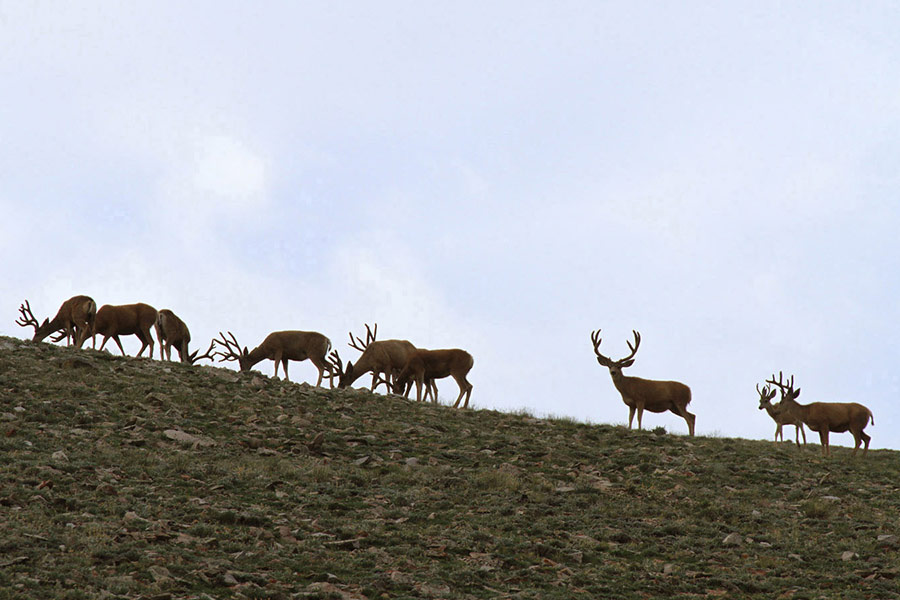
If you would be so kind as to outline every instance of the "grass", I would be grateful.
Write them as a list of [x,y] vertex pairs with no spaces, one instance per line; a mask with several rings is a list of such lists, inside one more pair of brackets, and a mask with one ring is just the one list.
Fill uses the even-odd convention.
[[[647,431],[483,410],[463,411],[355,390],[331,391],[213,367],[192,367],[0,338],[0,521],[0,598],[216,599],[221,598],[645,598],[649,597],[834,598],[898,598],[898,555],[894,535],[900,536],[900,462],[895,451],[879,450],[854,461],[846,448],[833,448],[834,457],[824,460],[815,444],[798,451],[794,444],[670,435],[662,427]],[[732,532],[742,536],[739,545],[722,544]],[[173,430],[194,436],[183,441],[170,437]]]

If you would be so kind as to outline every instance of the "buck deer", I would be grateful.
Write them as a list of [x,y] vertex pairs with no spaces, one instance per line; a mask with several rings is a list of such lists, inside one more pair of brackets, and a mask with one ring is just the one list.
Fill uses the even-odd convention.
[[[429,383],[433,384],[435,379],[452,376],[460,387],[460,393],[453,406],[457,408],[464,394],[466,399],[463,408],[467,408],[473,387],[466,377],[474,364],[474,358],[467,352],[460,349],[452,349],[430,350],[418,349],[409,356],[407,362],[394,382],[394,393],[400,393],[406,386],[407,392],[413,380],[417,389],[417,401],[422,401],[422,391]],[[433,398],[436,402],[436,393]]]
[[[35,331],[32,341],[38,342],[58,331],[64,331],[67,344],[73,343],[79,349],[90,332],[97,310],[96,304],[90,296],[78,295],[63,302],[55,317],[51,321],[48,317],[40,324],[31,312],[30,305],[27,299],[20,307],[21,318],[14,321],[19,325],[24,327],[33,326]],[[59,341],[64,336],[60,336],[52,341]]]
[[871,437],[863,431],[870,421],[874,426],[874,417],[870,409],[858,403],[842,403],[814,402],[806,405],[795,402],[800,393],[800,388],[794,389],[793,375],[786,384],[780,371],[777,383],[773,377],[766,382],[780,387],[781,393],[781,405],[787,413],[806,424],[810,429],[819,433],[824,456],[830,455],[829,432],[843,433],[848,431],[853,435],[855,443],[853,453],[854,457],[860,445],[864,443],[863,457],[867,454]]
[[285,379],[289,382],[288,361],[303,361],[309,359],[319,371],[316,387],[320,386],[326,370],[333,388],[333,374],[326,356],[331,349],[331,341],[321,333],[304,331],[280,331],[269,334],[260,345],[248,352],[246,345],[242,350],[234,335],[228,331],[228,337],[219,332],[220,339],[214,340],[215,343],[224,347],[226,351],[218,353],[224,361],[237,361],[241,371],[248,371],[256,364],[268,358],[276,363],[274,375],[277,379],[279,361],[283,367]]
[[171,347],[175,347],[181,362],[187,364],[193,364],[202,359],[214,360],[218,353],[214,353],[215,345],[214,339],[204,355],[198,355],[199,349],[189,353],[189,344],[191,340],[191,334],[186,324],[169,309],[163,309],[159,311],[157,320],[161,349],[161,360],[171,360]]
[[760,398],[759,409],[765,409],[771,418],[776,422],[775,441],[779,440],[784,441],[782,429],[783,425],[795,425],[796,443],[800,447],[800,436],[802,433],[803,439],[803,444],[807,443],[802,421],[790,414],[782,404],[772,405],[771,401],[777,393],[776,389],[771,389],[767,384],[761,391],[757,383],[756,388]]
[[379,375],[384,373],[384,382],[390,391],[392,377],[395,371],[401,371],[406,364],[411,354],[415,352],[416,348],[411,342],[404,340],[390,340],[376,341],[377,329],[377,323],[373,331],[366,323],[367,335],[366,343],[358,337],[354,338],[350,332],[350,346],[362,352],[356,363],[348,362],[346,371],[341,370],[342,364],[336,352],[332,355],[337,359],[332,363],[338,370],[340,374],[338,388],[344,388],[350,386],[362,375],[369,372],[373,373],[371,389],[373,392],[381,382]]
[[140,358],[145,348],[149,347],[149,358],[153,357],[154,342],[151,333],[152,328],[156,328],[156,337],[160,339],[160,333],[157,321],[158,313],[156,309],[149,305],[142,303],[123,305],[103,305],[97,312],[90,334],[92,338],[92,347],[96,348],[96,335],[104,336],[99,351],[104,349],[106,343],[112,337],[124,357],[125,353],[119,337],[123,335],[136,335],[141,342],[141,348],[136,356]]
[[629,340],[628,345],[631,352],[627,357],[614,361],[598,352],[601,341],[599,329],[590,334],[598,363],[608,368],[614,384],[621,395],[624,402],[629,408],[629,429],[631,428],[634,415],[637,411],[639,429],[642,429],[642,415],[644,410],[656,413],[670,411],[684,418],[688,425],[690,435],[694,436],[695,424],[695,415],[687,411],[687,406],[691,400],[691,392],[689,387],[679,382],[649,380],[624,375],[621,370],[632,365],[641,340],[640,334],[633,329],[635,341],[633,346]]

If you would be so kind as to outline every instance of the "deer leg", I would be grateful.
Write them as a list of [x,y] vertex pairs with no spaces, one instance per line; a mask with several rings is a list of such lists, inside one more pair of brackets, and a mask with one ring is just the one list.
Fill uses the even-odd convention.
[[[123,356],[125,356],[124,348],[123,348],[118,335],[116,335],[111,338],[116,342],[116,343],[120,350]],[[101,345],[101,349],[102,351],[102,347]],[[140,356],[140,354],[137,355]]]
[[830,454],[829,443],[829,432],[827,428],[823,427],[819,432],[820,437],[820,441],[823,448],[823,456],[827,456]]
[[290,381],[288,373],[288,365],[289,359],[285,358],[282,358],[282,363],[285,379],[286,381]]
[[777,443],[779,440],[779,436],[781,437],[781,441],[783,441],[783,436],[782,425],[777,423],[775,433],[775,442]]
[[632,430],[632,424],[636,409],[635,407],[629,406],[629,415],[628,428]]

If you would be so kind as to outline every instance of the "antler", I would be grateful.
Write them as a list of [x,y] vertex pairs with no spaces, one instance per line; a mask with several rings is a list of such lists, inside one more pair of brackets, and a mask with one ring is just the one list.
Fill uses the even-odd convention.
[[602,340],[600,337],[600,329],[592,332],[591,337],[593,344],[595,353],[601,365],[608,367],[613,363],[613,361],[599,352],[599,347]]
[[40,325],[38,321],[34,316],[30,308],[29,302],[26,298],[24,304],[20,305],[19,311],[22,315],[21,319],[15,319],[17,324],[24,327],[33,326],[36,332]]
[[327,362],[332,368],[337,370],[338,373],[343,373],[343,364],[337,350],[333,350],[328,356]]
[[220,356],[222,361],[240,360],[242,354],[240,346],[233,333],[228,331],[229,340],[222,332],[218,332],[221,339],[214,339],[212,343],[221,345],[225,348],[225,352],[220,352],[214,353]]
[[221,353],[213,352],[213,351],[216,346],[216,341],[214,338],[205,354],[198,356],[199,350],[195,350],[193,353],[189,354],[188,361],[192,365],[198,361],[202,359],[208,359],[214,362],[216,355],[221,355]]
[[785,384],[784,377],[781,371],[778,371],[778,381],[775,381],[775,375],[773,374],[771,379],[766,379],[766,383],[770,383],[778,386],[781,390],[781,394],[782,398],[788,395],[796,397],[800,391],[799,389],[795,395],[794,390],[794,377],[792,374],[790,379]]
[[771,400],[775,396],[776,392],[774,389],[770,389],[768,385],[764,386],[761,391],[758,382],[756,386],[757,391],[761,398],[765,398]]
[[591,338],[594,345],[594,350],[601,365],[608,367],[612,365],[622,365],[634,357],[640,345],[641,339],[640,333],[633,329],[635,342],[633,345],[629,340],[627,344],[631,352],[627,357],[614,361],[598,352],[601,341],[600,334],[600,328],[592,333]]
[[357,350],[364,351],[371,342],[375,341],[377,334],[377,322],[372,330],[367,323],[365,326],[367,331],[366,336],[366,342],[363,342],[361,338],[353,336],[352,332],[349,333],[350,341],[348,345]]

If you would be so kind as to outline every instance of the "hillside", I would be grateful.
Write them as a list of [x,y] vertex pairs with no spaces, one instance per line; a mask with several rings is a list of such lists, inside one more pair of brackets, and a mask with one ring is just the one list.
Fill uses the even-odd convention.
[[871,451],[866,459],[850,460],[849,449],[835,446],[833,459],[821,459],[818,443],[799,451],[792,444],[685,436],[479,410],[463,411],[355,390],[332,391],[214,367],[191,367],[0,337],[0,445],[3,455],[0,501],[0,598],[337,598],[645,598],[649,597],[838,598],[900,598],[900,464],[896,451]]

